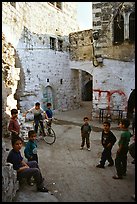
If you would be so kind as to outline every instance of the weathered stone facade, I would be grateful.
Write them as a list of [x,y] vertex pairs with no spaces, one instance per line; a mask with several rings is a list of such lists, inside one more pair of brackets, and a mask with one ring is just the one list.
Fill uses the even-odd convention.
[[2,91],[2,116],[3,118],[2,123],[2,127],[4,134],[8,134],[7,129],[6,131],[7,123],[7,119],[9,119],[10,113],[10,109],[11,111],[12,107],[16,107],[17,103],[18,102],[14,99],[14,95],[16,91],[19,78],[19,74],[20,70],[17,68],[15,68],[15,50],[13,46],[10,42],[7,42],[4,35],[2,35]]
[[[129,18],[130,14],[135,12],[134,2],[129,2],[122,4],[122,2],[92,2],[93,14],[93,27],[92,32],[89,30],[85,31],[70,33],[69,37],[70,41],[70,57],[71,61],[70,66],[72,69],[79,70],[84,74],[86,70],[87,75],[93,77],[88,79],[93,81],[92,82],[91,90],[92,94],[92,108],[93,116],[99,117],[99,108],[107,108],[111,110],[116,109],[120,109],[124,111],[124,116],[126,116],[127,106],[127,102],[130,94],[135,87],[135,43],[130,41],[129,28]],[[123,25],[124,35],[122,43],[114,43],[114,17],[119,13],[124,16],[124,21]],[[86,44],[89,49],[91,43],[91,47],[89,53],[86,49],[86,56],[85,54]],[[94,58],[98,60],[94,65]],[[98,37],[95,36],[95,31],[98,35]],[[84,49],[81,45],[85,46]],[[87,32],[84,34],[82,33]]]
[[[15,97],[17,100],[18,107],[22,112],[33,106],[36,101],[41,102],[42,107],[45,108],[45,103],[49,101],[53,104],[53,109],[58,110],[65,110],[79,107],[79,102],[80,97],[77,91],[77,84],[75,84],[75,78],[77,77],[69,67],[69,42],[68,35],[70,32],[78,30],[78,25],[76,21],[76,2],[73,3],[69,2],[62,2],[62,9],[59,9],[50,3],[48,2],[16,2],[16,8],[11,6],[10,2],[3,2],[2,18],[3,32],[8,40],[13,44],[16,52],[16,60],[15,67],[20,69],[20,81],[16,90]],[[77,96],[77,102],[74,97],[74,96]]]

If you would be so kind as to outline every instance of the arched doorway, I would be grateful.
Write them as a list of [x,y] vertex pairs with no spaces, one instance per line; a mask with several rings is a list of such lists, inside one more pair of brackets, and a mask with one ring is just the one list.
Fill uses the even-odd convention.
[[46,110],[46,106],[47,102],[50,102],[52,105],[53,110],[54,108],[54,97],[53,88],[50,86],[48,86],[44,88],[43,91],[42,107],[45,111]]
[[83,88],[82,95],[82,100],[85,101],[92,101],[92,80],[91,80],[87,82]]
[[81,84],[82,84],[81,88],[82,90],[82,94],[81,92],[82,96],[82,101],[92,101],[93,84],[93,79],[92,75],[87,72],[83,71],[82,70]]

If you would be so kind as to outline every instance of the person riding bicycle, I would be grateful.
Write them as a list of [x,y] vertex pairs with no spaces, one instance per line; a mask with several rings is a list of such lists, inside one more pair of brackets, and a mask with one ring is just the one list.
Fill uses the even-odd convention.
[[53,111],[51,109],[52,104],[49,102],[48,101],[47,106],[46,113],[48,117],[48,126],[50,126],[51,127],[53,115]]
[[[41,127],[41,128],[44,135],[45,135],[43,123],[43,116],[44,115],[47,120],[48,118],[48,117],[45,111],[40,107],[40,103],[38,102],[36,102],[34,107],[33,107],[30,109],[26,111],[27,112],[23,114],[25,118],[28,112],[29,113],[30,112],[34,114],[34,121],[35,125],[34,129],[37,134],[38,128],[39,122]],[[43,115],[41,114],[43,113]]]

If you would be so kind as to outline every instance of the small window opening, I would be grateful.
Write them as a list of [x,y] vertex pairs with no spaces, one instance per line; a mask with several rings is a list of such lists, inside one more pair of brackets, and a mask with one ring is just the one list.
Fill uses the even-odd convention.
[[54,5],[56,3],[54,2],[49,2],[49,3]]
[[56,39],[51,37],[50,38],[50,49],[51,49],[55,50],[56,46]]
[[62,2],[56,2],[56,7],[60,9],[61,11],[62,9]]
[[49,79],[47,77],[47,82],[49,82]]
[[58,51],[63,51],[63,41],[58,39]]
[[64,83],[63,82],[63,79],[60,79],[60,84]]
[[16,8],[16,2],[10,2],[11,5],[15,8]]

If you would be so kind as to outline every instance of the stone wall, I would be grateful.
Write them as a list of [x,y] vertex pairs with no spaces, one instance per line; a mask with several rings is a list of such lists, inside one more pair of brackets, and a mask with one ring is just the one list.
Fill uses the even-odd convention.
[[8,134],[7,129],[7,122],[10,116],[10,110],[13,108],[17,108],[17,102],[14,98],[14,95],[16,91],[19,78],[19,69],[15,68],[15,50],[13,46],[9,41],[8,43],[3,33],[2,35],[2,112],[3,118],[2,123],[3,135]]
[[[117,60],[128,61],[132,61],[135,57],[135,43],[131,43],[129,39],[129,16],[131,12],[135,12],[135,2],[94,2],[92,3],[93,15],[93,31],[98,31],[99,35],[98,41],[97,39],[96,42],[96,46],[95,51],[96,49],[96,55],[100,55],[101,54],[103,58],[115,59]],[[124,41],[122,44],[118,45],[114,45],[113,40],[114,42],[114,17],[115,17],[117,13],[119,13],[123,16],[124,20]]]
[[16,192],[19,188],[19,182],[17,181],[17,177],[16,172],[13,168],[12,164],[6,162],[7,157],[8,153],[6,150],[6,148],[4,140],[2,140],[2,202],[12,202],[12,201],[16,194]]
[[[24,73],[23,74],[24,87],[18,87],[19,89],[16,93],[17,102],[22,112],[29,108],[33,106],[36,101],[40,102],[44,109],[46,102],[52,102],[54,110],[65,110],[69,109],[78,108],[80,104],[78,102],[80,99],[80,95],[78,91],[77,85],[78,84],[74,83],[76,77],[74,72],[70,69],[69,62],[69,44],[68,33],[76,31],[79,29],[76,19],[76,2],[73,3],[69,2],[62,2],[62,10],[58,9],[52,5],[48,2],[16,2],[16,8],[11,6],[10,2],[3,2],[2,18],[3,24],[3,31],[7,38],[11,40],[16,50],[16,57],[20,62],[20,67],[16,66],[16,67],[20,68],[20,73]],[[50,39],[51,37],[55,39],[56,43],[55,49],[50,49]],[[58,41],[60,40],[63,42],[62,51],[59,50],[59,46]],[[73,97],[76,96],[76,99]]]
[[18,182],[17,180],[16,171],[13,170],[13,166],[12,165],[7,163],[6,161],[7,157],[7,153],[5,143],[3,138],[9,136],[9,133],[7,129],[8,123],[10,117],[10,113],[11,107],[17,108],[16,107],[17,102],[14,98],[15,91],[17,87],[17,80],[18,70],[15,69],[15,54],[13,45],[11,43],[7,42],[4,35],[2,35],[2,201],[5,202],[12,202],[12,200],[15,196],[18,189]]
[[91,30],[87,30],[76,32],[74,32],[69,34],[70,50],[70,60],[75,61],[92,61],[93,57],[93,48],[92,44],[93,40],[92,34],[92,30],[90,29]]

